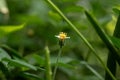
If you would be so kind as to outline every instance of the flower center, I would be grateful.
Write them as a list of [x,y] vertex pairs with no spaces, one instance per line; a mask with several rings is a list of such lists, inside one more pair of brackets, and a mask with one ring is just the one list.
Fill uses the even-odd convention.
[[65,33],[61,32],[59,35],[61,40],[64,40],[65,39],[67,35]]

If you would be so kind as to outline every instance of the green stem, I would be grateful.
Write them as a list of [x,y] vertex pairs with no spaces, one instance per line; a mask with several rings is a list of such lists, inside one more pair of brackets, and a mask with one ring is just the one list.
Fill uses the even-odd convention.
[[113,79],[113,80],[117,80],[116,79],[112,74],[108,68],[106,66],[99,56],[98,56],[96,51],[86,39],[79,31],[76,27],[76,26],[72,24],[72,23],[60,10],[51,0],[45,0],[57,11],[63,18],[70,26],[79,36],[90,49],[98,59],[106,70]]
[[59,58],[60,58],[62,52],[62,48],[60,48],[56,61],[55,66],[53,73],[53,80],[55,80],[55,78],[58,66],[59,62]]
[[46,59],[45,57],[46,61],[45,60],[46,63],[46,80],[52,80],[52,74],[50,62],[50,53],[48,47],[46,45],[45,50],[46,52],[45,53]]

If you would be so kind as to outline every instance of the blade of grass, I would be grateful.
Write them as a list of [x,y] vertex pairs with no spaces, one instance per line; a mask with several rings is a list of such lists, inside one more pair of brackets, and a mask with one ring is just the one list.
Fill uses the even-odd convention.
[[[109,51],[107,63],[107,67],[108,67],[114,76],[116,73],[116,64],[115,59],[117,58],[113,57],[112,53],[111,55]],[[120,14],[119,14],[116,25],[113,36],[118,37],[116,38],[120,38]],[[111,76],[106,72],[105,79],[106,80],[112,80]]]
[[118,38],[120,38],[120,13],[118,17],[118,18],[114,32],[114,36]]
[[23,72],[19,74],[21,76],[27,78],[38,80],[44,80],[42,79],[38,76],[34,74],[26,72]]
[[120,55],[118,51],[115,47],[112,42],[102,29],[100,27],[90,14],[89,14],[86,10],[85,13],[89,21],[90,21],[97,33],[106,45],[109,50],[111,53],[112,54],[114,54],[111,56],[114,56],[119,64],[120,66]]
[[10,47],[4,44],[2,45],[0,45],[0,47],[4,48],[12,52],[13,53],[9,53],[9,54],[11,57],[15,56],[20,59],[24,59],[18,54],[19,53]]
[[[92,24],[98,34],[101,38],[108,48],[110,52],[109,53],[108,55],[107,66],[113,75],[115,76],[116,72],[116,59],[119,64],[120,66],[120,55],[115,47],[112,43],[110,39],[108,37],[104,32],[103,30],[102,32],[102,30],[95,20],[94,20],[90,14],[86,11],[87,12],[85,12],[87,17]],[[106,72],[105,80],[112,80],[112,77]],[[117,29],[118,32],[114,32],[116,33],[114,35],[118,34],[119,31],[119,29]],[[118,23],[119,25],[119,22]]]
[[60,14],[60,15],[70,26],[79,36],[90,49],[94,54],[103,66],[108,73],[110,74],[113,79],[113,80],[117,80],[116,79],[110,71],[106,66],[99,56],[98,56],[96,51],[92,46],[86,39],[79,31],[73,23],[72,25],[72,23],[60,10],[51,0],[45,0]]
[[83,61],[79,63],[83,64],[94,74],[101,80],[105,79],[95,70],[88,64],[84,61]]
[[[111,52],[108,53],[107,66],[113,75],[115,76],[116,72],[116,61],[114,56],[113,58],[113,54],[112,56]],[[106,72],[105,75],[105,80],[113,80],[110,75]]]
[[4,61],[9,62],[9,65],[17,67],[24,67],[29,69],[37,71],[36,70],[38,69],[36,67],[22,60],[18,59],[11,59],[5,58],[1,60]]

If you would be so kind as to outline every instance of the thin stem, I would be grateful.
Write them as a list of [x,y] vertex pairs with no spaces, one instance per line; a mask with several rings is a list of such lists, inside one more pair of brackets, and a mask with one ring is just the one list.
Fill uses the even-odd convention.
[[103,66],[112,78],[113,80],[117,80],[116,79],[110,71],[106,66],[99,56],[98,56],[96,51],[92,46],[86,39],[79,31],[73,23],[66,17],[54,3],[50,0],[46,0],[57,12],[62,16],[60,17],[64,17],[63,18],[70,26],[79,36],[90,49],[94,54]]
[[55,80],[55,78],[58,66],[59,62],[59,58],[60,58],[62,52],[62,48],[60,48],[56,61],[55,66],[53,73],[53,80]]
[[52,74],[50,62],[50,53],[48,47],[46,45],[45,49],[46,53],[45,51],[46,57],[46,62],[45,60],[46,64],[46,80],[52,80]]

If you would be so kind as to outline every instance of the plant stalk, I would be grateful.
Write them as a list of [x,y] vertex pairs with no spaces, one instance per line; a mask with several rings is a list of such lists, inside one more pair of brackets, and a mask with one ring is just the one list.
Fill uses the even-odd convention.
[[53,80],[55,80],[55,78],[58,66],[59,62],[59,58],[61,57],[62,52],[62,48],[60,48],[56,61],[55,66],[53,73]]
[[52,80],[52,74],[50,62],[50,52],[48,48],[48,46],[46,46],[45,49],[45,55],[46,59],[45,57],[46,61],[45,60],[46,63],[46,80]]

